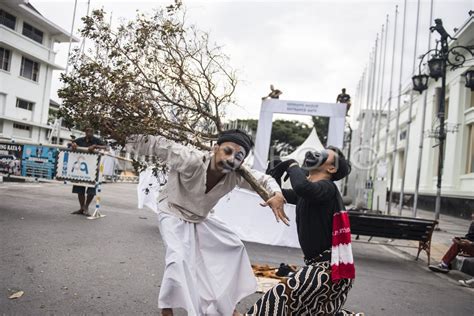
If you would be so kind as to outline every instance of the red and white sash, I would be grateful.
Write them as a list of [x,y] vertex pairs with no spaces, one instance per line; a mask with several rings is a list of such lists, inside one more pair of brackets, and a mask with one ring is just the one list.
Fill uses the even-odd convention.
[[337,281],[341,279],[355,279],[355,270],[353,257],[351,243],[351,234],[349,218],[347,211],[343,210],[334,213],[333,218],[332,240],[331,259],[331,269],[332,271],[331,275],[332,281]]

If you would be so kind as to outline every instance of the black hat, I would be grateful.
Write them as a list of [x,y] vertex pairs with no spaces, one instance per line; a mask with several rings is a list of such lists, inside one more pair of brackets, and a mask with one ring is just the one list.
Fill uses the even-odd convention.
[[243,131],[239,129],[234,129],[230,130],[222,131],[218,138],[217,143],[219,145],[225,142],[232,142],[237,144],[243,147],[246,152],[246,158],[254,145],[254,144],[250,136]]

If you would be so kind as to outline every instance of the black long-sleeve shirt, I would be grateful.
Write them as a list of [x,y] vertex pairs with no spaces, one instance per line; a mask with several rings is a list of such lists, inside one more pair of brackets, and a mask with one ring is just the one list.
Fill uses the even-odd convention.
[[340,194],[337,188],[333,182],[329,180],[321,180],[316,182],[312,182],[307,179],[303,170],[296,166],[294,166],[286,170],[290,177],[291,184],[293,189],[283,189],[282,192],[288,203],[296,204],[296,222],[299,241],[300,245],[305,257],[309,259],[317,256],[326,250],[331,249],[333,212],[339,211],[338,195]]

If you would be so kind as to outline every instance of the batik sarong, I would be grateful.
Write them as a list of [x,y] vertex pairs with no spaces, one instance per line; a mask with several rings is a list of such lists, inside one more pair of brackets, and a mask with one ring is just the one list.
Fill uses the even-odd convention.
[[330,315],[353,315],[353,313],[343,310],[342,307],[347,298],[348,292],[354,281],[350,279],[342,279],[337,282],[333,283],[331,279],[331,270],[329,261],[324,261],[305,266],[296,272],[295,275],[283,282],[276,285],[270,290],[260,299],[255,304],[245,315],[260,316],[299,316]]

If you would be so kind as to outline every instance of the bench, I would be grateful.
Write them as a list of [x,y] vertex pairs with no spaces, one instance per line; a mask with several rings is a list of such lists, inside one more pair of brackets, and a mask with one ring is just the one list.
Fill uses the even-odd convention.
[[357,235],[370,236],[369,242],[374,237],[383,237],[393,239],[398,239],[419,241],[418,251],[416,259],[417,261],[422,250],[426,252],[428,259],[428,266],[430,263],[430,258],[431,240],[433,232],[438,222],[434,220],[421,219],[417,218],[372,214],[368,214],[355,211],[349,211],[350,222],[351,226],[351,233]]

